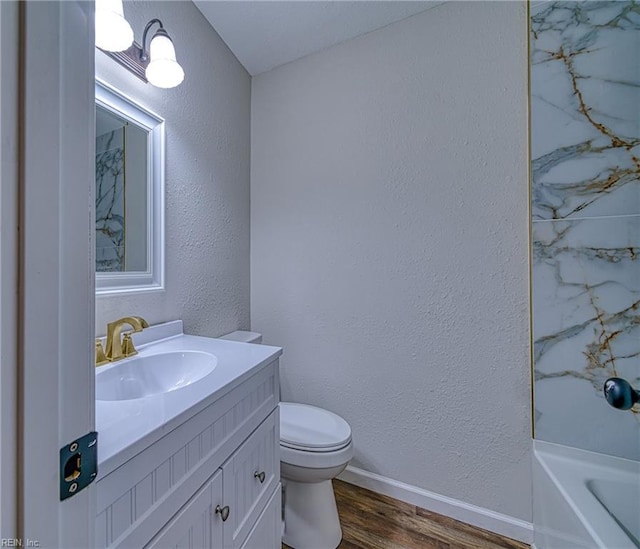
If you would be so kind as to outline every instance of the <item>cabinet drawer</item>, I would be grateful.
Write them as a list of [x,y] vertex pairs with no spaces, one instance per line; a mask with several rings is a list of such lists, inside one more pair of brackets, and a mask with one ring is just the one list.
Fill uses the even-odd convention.
[[282,529],[282,523],[281,504],[282,500],[281,493],[281,486],[278,484],[267,505],[266,509],[264,510],[242,546],[242,549],[279,549],[282,545],[281,535]]
[[239,548],[268,502],[280,480],[279,445],[279,408],[276,408],[223,466],[223,494],[226,504],[230,506],[230,513],[224,529],[224,548]]
[[222,486],[222,471],[218,471],[177,514],[152,540],[144,549],[200,549],[221,547],[223,542],[223,523],[215,513],[215,508],[219,503]]

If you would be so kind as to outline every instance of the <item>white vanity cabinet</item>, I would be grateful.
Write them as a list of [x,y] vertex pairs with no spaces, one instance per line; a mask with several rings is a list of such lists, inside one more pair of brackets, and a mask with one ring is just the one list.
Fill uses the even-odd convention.
[[213,402],[204,405],[144,449],[97,481],[98,513],[96,525],[96,547],[155,548],[172,548],[277,549],[281,547],[281,497],[279,459],[278,362],[275,360]]
[[[217,502],[220,498],[223,471],[219,471],[161,531],[147,546],[150,549],[160,549],[168,547],[179,549],[195,549],[224,547],[224,532],[227,527],[222,522],[216,515]],[[272,493],[268,503],[239,549],[265,549],[265,547],[280,547],[281,541],[281,495],[279,487]]]

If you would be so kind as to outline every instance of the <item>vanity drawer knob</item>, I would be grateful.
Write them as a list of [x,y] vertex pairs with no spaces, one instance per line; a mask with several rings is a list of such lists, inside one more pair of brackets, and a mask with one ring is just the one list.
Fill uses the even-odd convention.
[[263,471],[261,472],[255,472],[254,474],[254,478],[256,478],[261,482],[259,483],[264,483],[265,479],[265,472]]
[[215,510],[215,514],[220,514],[223,522],[227,520],[229,516],[230,509],[229,506],[226,506],[222,507],[218,504]]

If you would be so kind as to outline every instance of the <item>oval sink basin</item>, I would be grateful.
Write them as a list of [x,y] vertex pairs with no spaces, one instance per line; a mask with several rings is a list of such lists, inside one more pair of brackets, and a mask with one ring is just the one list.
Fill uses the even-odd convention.
[[96,377],[96,399],[108,401],[137,399],[170,392],[187,386],[199,380],[212,372],[218,363],[215,356],[206,352],[194,351],[182,351],[135,357],[98,373]]

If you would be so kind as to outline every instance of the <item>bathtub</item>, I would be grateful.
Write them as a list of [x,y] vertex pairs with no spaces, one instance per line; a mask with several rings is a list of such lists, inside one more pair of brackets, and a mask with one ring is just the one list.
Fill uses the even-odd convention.
[[640,463],[536,440],[534,444],[534,464],[533,469],[534,491],[534,548],[539,549],[568,549],[572,548],[607,549],[640,549]]

